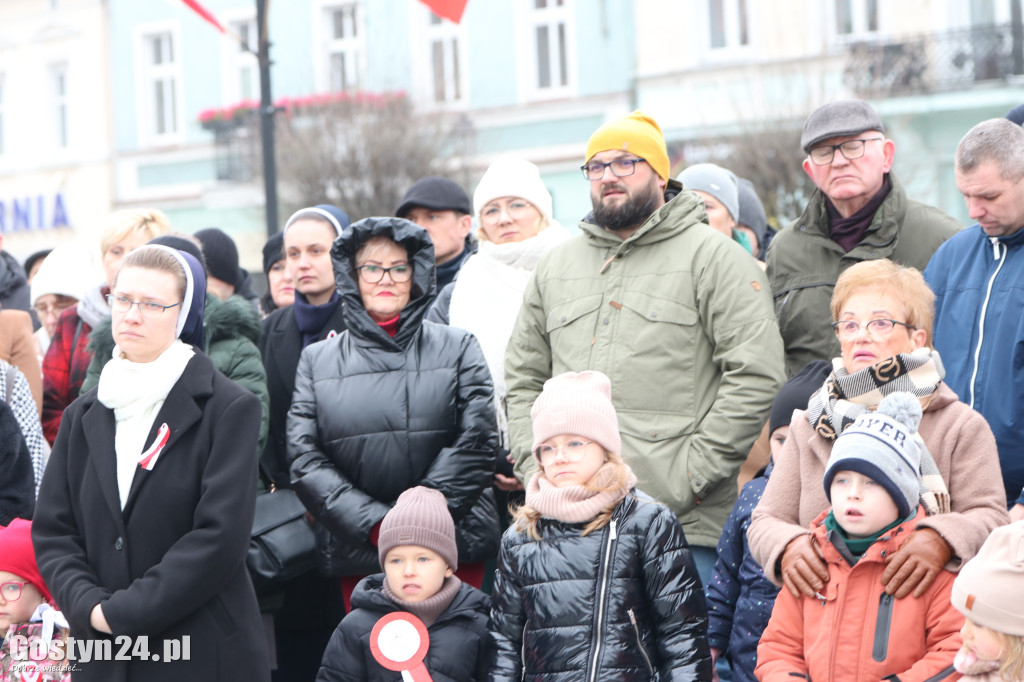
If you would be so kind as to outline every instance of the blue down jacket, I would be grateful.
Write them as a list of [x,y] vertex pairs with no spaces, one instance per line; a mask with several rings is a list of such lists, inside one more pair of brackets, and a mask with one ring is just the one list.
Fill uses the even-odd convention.
[[568,524],[543,518],[537,525],[542,539],[535,541],[511,527],[503,534],[489,625],[495,645],[490,681],[603,682],[648,680],[689,682],[711,679],[711,665],[706,636],[706,611],[702,588],[681,527],[671,509],[634,490],[616,507],[609,525],[582,538],[579,534],[585,524]]
[[[498,438],[490,373],[477,340],[467,331],[422,320],[435,295],[433,245],[426,231],[400,218],[367,218],[346,228],[331,248],[346,330],[335,337],[311,344],[302,351],[288,422],[288,449],[292,486],[317,522],[322,571],[327,575],[366,575],[380,571],[377,549],[369,537],[402,492],[419,484],[442,491],[454,520],[460,562],[483,561],[495,555],[500,539],[498,512],[491,489]],[[383,234],[407,248],[413,268],[411,299],[401,313],[395,338],[389,337],[364,308],[352,264],[357,251],[370,237]]]

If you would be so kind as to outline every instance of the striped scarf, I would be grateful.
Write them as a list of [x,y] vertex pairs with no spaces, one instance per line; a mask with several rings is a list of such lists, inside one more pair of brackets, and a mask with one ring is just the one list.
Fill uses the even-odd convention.
[[[927,347],[908,353],[896,355],[852,374],[847,372],[840,358],[833,359],[833,370],[822,387],[811,397],[806,414],[810,424],[822,438],[832,442],[862,413],[875,409],[884,397],[896,392],[908,392],[918,397],[924,410],[943,379],[945,372],[938,352]],[[919,434],[915,434],[921,449],[921,501],[929,515],[950,512],[950,505],[948,489],[934,460]]]

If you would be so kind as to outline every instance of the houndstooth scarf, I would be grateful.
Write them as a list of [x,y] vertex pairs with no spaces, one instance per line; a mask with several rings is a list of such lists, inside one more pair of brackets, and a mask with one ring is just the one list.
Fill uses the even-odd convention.
[[[822,438],[832,442],[862,413],[875,409],[884,396],[897,392],[909,392],[921,399],[924,409],[936,391],[945,374],[938,352],[927,347],[909,353],[899,354],[852,374],[848,373],[839,357],[833,360],[833,370],[822,387],[811,397],[806,414],[810,424]],[[921,501],[929,515],[950,512],[950,506],[948,489],[931,455],[919,434],[914,434],[921,448]]]

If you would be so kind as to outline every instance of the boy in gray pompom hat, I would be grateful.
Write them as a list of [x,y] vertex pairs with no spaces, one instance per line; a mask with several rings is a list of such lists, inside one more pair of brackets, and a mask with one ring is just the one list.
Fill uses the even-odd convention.
[[926,515],[920,497],[919,471],[921,451],[916,432],[922,413],[919,399],[909,393],[895,393],[882,400],[876,412],[863,413],[835,440],[823,480],[832,506],[811,524],[813,542],[828,567],[829,579],[814,599],[782,589],[758,648],[756,673],[759,680],[787,680],[799,675],[812,679],[889,679],[912,680],[942,679],[948,675],[961,641],[959,630],[963,619],[949,603],[955,574],[945,568],[923,594],[898,599],[887,593],[881,579],[889,558]]

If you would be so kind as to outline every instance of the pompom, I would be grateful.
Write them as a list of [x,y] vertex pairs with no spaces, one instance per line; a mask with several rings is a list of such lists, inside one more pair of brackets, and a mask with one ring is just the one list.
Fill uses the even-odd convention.
[[912,431],[917,431],[922,415],[922,410],[920,400],[910,392],[896,392],[882,399],[877,409],[878,413],[887,415],[905,425]]

